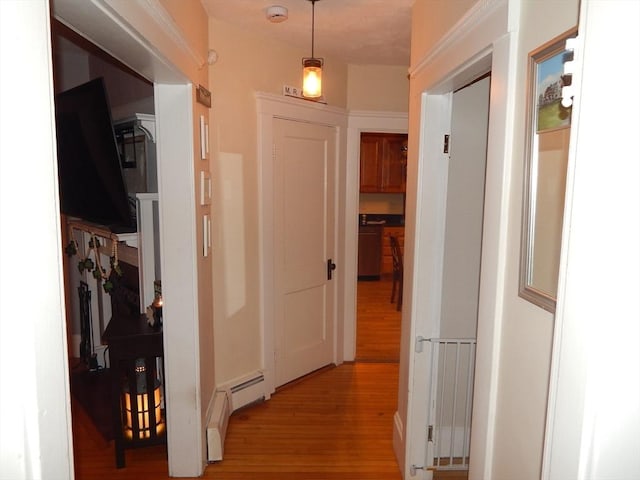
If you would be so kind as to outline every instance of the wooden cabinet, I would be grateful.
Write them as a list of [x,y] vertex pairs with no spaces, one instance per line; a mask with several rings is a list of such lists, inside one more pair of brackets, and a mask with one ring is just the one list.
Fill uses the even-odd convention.
[[360,193],[404,193],[406,181],[407,141],[407,134],[373,133],[362,133],[360,148]]
[[393,261],[389,238],[391,236],[397,236],[402,252],[404,253],[404,227],[400,226],[386,226],[383,228],[382,247],[381,259],[382,269],[382,274],[391,274],[393,271]]
[[146,314],[124,315],[113,315],[102,337],[109,348],[110,365],[112,421],[114,436],[116,467],[121,468],[125,466],[125,449],[167,443],[166,428],[161,407],[161,400],[164,396],[163,387],[159,380],[165,377],[163,366],[163,338],[162,327],[155,328],[148,326]]
[[358,255],[358,277],[362,277],[379,278],[381,273],[382,229],[380,225],[359,226]]

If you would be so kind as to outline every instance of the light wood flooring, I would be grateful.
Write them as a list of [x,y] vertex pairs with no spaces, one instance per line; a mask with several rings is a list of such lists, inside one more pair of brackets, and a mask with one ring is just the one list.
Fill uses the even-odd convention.
[[[222,480],[259,479],[270,480],[304,479],[343,480],[400,480],[401,476],[392,449],[393,416],[397,406],[397,396],[400,314],[390,302],[390,281],[384,280],[380,282],[358,282],[358,311],[357,362],[323,369],[279,389],[269,401],[246,407],[232,414],[228,429],[223,460],[207,466],[203,477]],[[76,480],[126,479],[168,479],[167,451],[165,446],[151,447],[126,451],[126,468],[115,469],[113,443],[104,441],[81,406],[72,402]]]
[[390,301],[392,283],[390,277],[385,276],[379,281],[359,281],[357,287],[357,324],[356,347],[356,362],[399,362],[401,312],[396,310],[396,304]]
[[[400,480],[400,474],[392,452],[391,435],[397,395],[397,364],[353,363],[324,369],[300,381],[281,388],[269,401],[247,407],[233,414],[228,428],[223,461],[208,466],[203,477],[223,480],[252,479]],[[77,479],[97,480],[104,479],[169,479],[167,472],[166,447],[152,447],[126,451],[126,468],[119,470],[114,467],[113,443],[103,440],[79,407],[74,409],[74,443]]]

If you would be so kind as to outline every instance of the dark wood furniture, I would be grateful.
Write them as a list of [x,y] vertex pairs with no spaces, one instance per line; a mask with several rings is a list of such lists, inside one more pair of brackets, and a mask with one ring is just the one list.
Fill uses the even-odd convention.
[[401,251],[404,249],[404,238],[405,226],[394,226],[384,225],[383,229],[382,248],[382,264],[381,271],[383,275],[389,274],[393,274],[393,258],[390,239],[391,236],[396,237]]
[[[125,466],[125,449],[166,443],[166,434],[165,425],[160,410],[153,407],[158,401],[154,397],[155,389],[159,386],[161,395],[163,387],[158,379],[164,379],[163,362],[163,338],[162,327],[153,328],[148,325],[146,316],[138,314],[130,315],[113,315],[101,339],[108,345],[111,375],[111,404],[115,443],[116,467],[121,468]],[[125,409],[125,390],[128,391],[129,398],[133,400],[146,393],[146,401],[150,407],[145,408],[144,401],[130,401],[129,429],[124,428],[128,418]]]
[[406,184],[407,144],[407,134],[379,133],[362,133],[360,145],[360,193],[404,193]]
[[382,233],[382,225],[362,225],[359,227],[358,246],[358,279],[379,279],[381,272]]
[[396,302],[396,308],[399,312],[402,308],[403,294],[403,256],[398,239],[394,236],[389,237],[391,247],[393,262],[391,303]]

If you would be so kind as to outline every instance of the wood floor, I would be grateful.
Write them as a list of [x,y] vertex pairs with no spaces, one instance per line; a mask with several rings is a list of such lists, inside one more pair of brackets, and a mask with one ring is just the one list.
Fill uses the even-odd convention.
[[[359,282],[358,311],[357,362],[328,367],[279,389],[269,401],[247,407],[232,414],[227,434],[223,461],[208,465],[202,478],[225,480],[253,479],[391,480],[400,480],[401,476],[392,449],[393,416],[397,406],[398,358],[400,323],[400,314],[390,302],[390,282]],[[168,479],[167,452],[164,446],[126,450],[126,468],[115,469],[113,443],[103,439],[81,406],[72,402],[76,480],[121,479]]]
[[[222,480],[251,479],[401,480],[400,473],[392,452],[391,435],[397,395],[397,364],[353,363],[325,369],[301,381],[284,387],[276,392],[269,401],[247,407],[234,413],[231,418],[225,444],[224,460],[208,466],[203,477]],[[78,406],[74,405],[74,445],[77,479],[169,479],[167,472],[166,447],[151,447],[126,451],[126,468],[119,470],[114,467],[113,443],[104,441]]]
[[385,276],[379,281],[359,281],[357,287],[357,325],[356,348],[356,362],[399,362],[401,312],[396,310],[396,304],[390,302],[391,290],[391,278]]

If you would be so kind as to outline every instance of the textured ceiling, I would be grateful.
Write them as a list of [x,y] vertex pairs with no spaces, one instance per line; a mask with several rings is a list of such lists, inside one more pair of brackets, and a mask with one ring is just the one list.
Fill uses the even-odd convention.
[[[315,4],[315,56],[336,58],[350,64],[371,64],[408,66],[410,49],[411,5],[414,0],[317,0]],[[201,0],[209,15],[227,23],[292,44],[311,47],[311,2],[307,0]],[[273,23],[266,19],[266,9],[273,5],[279,5],[288,8],[288,20],[281,23]]]

